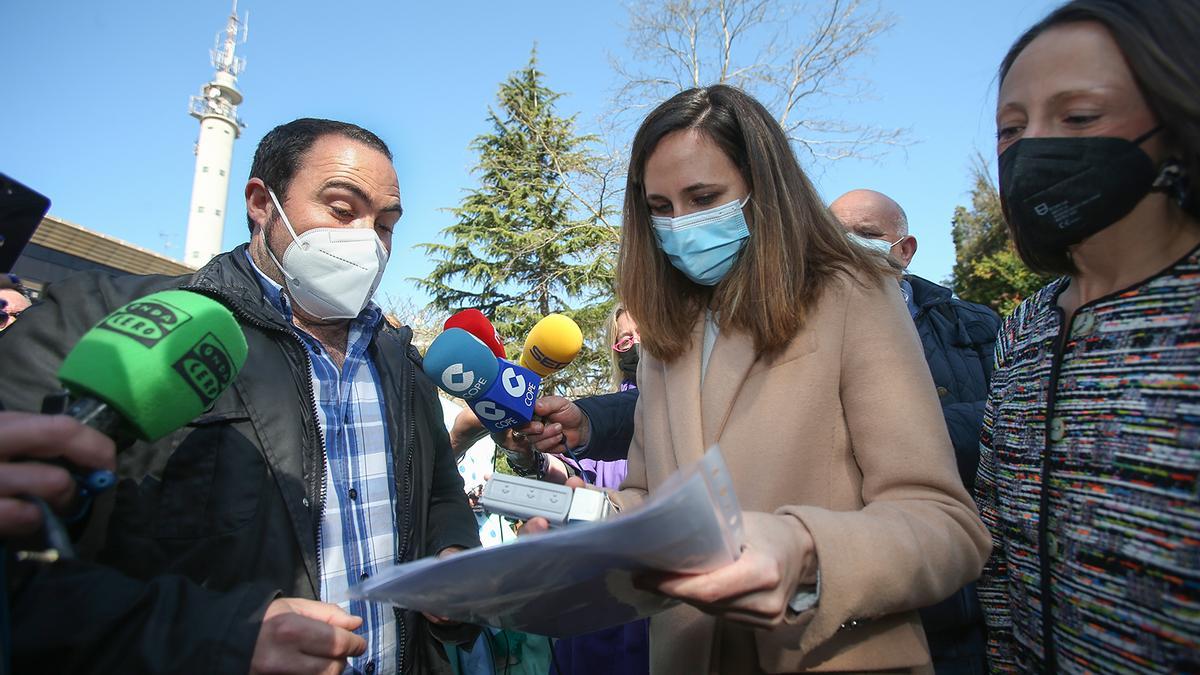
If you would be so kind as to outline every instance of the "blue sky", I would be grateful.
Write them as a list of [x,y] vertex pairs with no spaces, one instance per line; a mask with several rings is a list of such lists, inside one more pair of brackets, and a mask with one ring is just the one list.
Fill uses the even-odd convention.
[[[239,48],[248,65],[239,82],[246,99],[239,112],[249,126],[235,146],[224,243],[228,249],[248,238],[241,192],[255,144],[272,126],[306,115],[354,121],[378,133],[393,148],[406,213],[393,238],[393,256],[380,290],[395,298],[426,301],[407,279],[426,274],[433,266],[413,245],[433,240],[452,220],[447,212],[475,182],[470,140],[487,130],[486,115],[501,80],[524,65],[535,42],[550,87],[566,94],[559,102],[561,114],[578,113],[582,131],[593,131],[617,84],[609,59],[623,57],[625,9],[618,1],[413,2],[345,0],[336,4],[311,0],[242,0],[239,10],[251,10],[249,43]],[[198,123],[186,113],[188,100],[212,75],[208,52],[230,9],[228,0],[0,2],[0,56],[5,64],[6,101],[0,108],[0,169],[50,196],[54,215],[174,257],[182,257]],[[954,260],[949,225],[955,205],[967,203],[972,153],[993,157],[995,68],[1017,35],[1058,3],[1045,0],[882,0],[881,5],[899,18],[896,27],[875,42],[875,54],[859,62],[857,75],[870,81],[871,100],[856,103],[830,102],[827,114],[873,125],[910,128],[915,145],[872,162],[805,163],[827,201],[854,187],[869,187],[891,195],[905,206],[920,247],[910,271],[937,281],[947,278]]]

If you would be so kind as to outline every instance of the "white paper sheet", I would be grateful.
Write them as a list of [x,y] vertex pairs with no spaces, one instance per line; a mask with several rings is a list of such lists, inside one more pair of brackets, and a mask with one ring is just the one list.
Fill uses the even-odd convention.
[[741,512],[719,449],[714,445],[697,465],[683,469],[666,481],[641,507],[602,522],[574,525],[540,535],[526,536],[515,542],[486,549],[476,549],[443,559],[428,558],[397,566],[350,590],[350,595],[462,621],[557,637],[574,635],[623,623],[667,609],[674,602],[632,586],[633,573],[650,570],[696,573],[710,571],[735,561],[743,544]]

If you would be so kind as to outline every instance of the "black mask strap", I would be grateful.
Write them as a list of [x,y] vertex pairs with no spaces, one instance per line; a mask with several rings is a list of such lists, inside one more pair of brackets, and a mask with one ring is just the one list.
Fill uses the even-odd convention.
[[1132,141],[1134,144],[1139,146],[1151,137],[1159,132],[1164,128],[1163,125],[1159,124]]

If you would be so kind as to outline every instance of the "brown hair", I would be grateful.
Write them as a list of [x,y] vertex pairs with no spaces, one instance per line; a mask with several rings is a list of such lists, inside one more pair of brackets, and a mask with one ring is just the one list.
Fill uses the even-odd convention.
[[[1200,5],[1193,0],[1073,0],[1056,9],[1017,39],[1001,63],[999,77],[1001,87],[1015,61],[1026,47],[1047,30],[1064,24],[1091,21],[1098,22],[1110,32],[1122,53],[1148,106],[1163,128],[1168,146],[1178,148],[1184,172],[1181,194],[1173,195],[1192,218],[1200,218],[1200,137],[1200,62],[1195,45],[1200,29]],[[1048,255],[1030,249],[1015,229],[1010,227],[1012,238],[1023,261],[1034,270],[1055,274],[1070,274],[1076,270],[1068,254]]]
[[[617,275],[622,304],[638,321],[643,350],[666,362],[686,352],[697,316],[706,306],[715,311],[721,330],[740,330],[752,335],[756,349],[767,357],[781,351],[803,326],[810,311],[837,271],[863,274],[877,283],[898,269],[886,257],[852,244],[801,169],[781,127],[760,103],[737,88],[718,85],[683,91],[660,105],[643,121],[634,138],[628,173]],[[701,132],[721,148],[739,170],[751,193],[746,215],[751,234],[729,274],[713,288],[694,283],[673,266],[659,248],[652,230],[644,183],[645,164],[661,139],[673,132],[686,129]]]

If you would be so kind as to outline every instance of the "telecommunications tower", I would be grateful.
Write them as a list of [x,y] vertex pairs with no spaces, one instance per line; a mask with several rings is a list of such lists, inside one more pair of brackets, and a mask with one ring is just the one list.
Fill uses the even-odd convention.
[[195,147],[196,159],[183,262],[193,267],[201,267],[222,250],[222,237],[229,184],[233,145],[245,125],[237,115],[237,107],[244,98],[235,83],[245,64],[243,58],[235,56],[236,45],[245,43],[248,24],[248,11],[244,20],[239,20],[235,0],[225,30],[217,34],[215,47],[210,54],[215,72],[213,79],[202,87],[201,94],[190,98],[189,113],[200,121],[200,132]]

